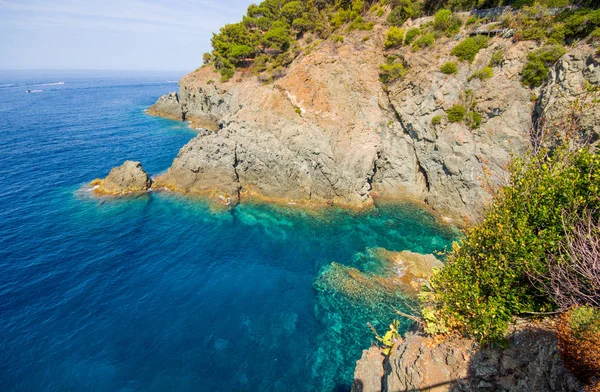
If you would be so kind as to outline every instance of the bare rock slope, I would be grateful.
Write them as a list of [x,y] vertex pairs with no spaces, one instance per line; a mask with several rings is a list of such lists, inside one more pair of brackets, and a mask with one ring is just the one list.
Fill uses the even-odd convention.
[[[570,50],[554,71],[556,81],[535,92],[521,85],[519,74],[534,43],[517,42],[498,37],[491,39],[490,46],[479,53],[472,64],[459,62],[458,75],[443,75],[439,67],[446,62],[458,60],[449,54],[457,41],[443,37],[432,46],[414,53],[405,47],[400,52],[408,71],[403,78],[386,87],[379,81],[379,65],[385,62],[384,40],[385,28],[377,25],[373,31],[350,33],[343,43],[323,42],[301,55],[292,63],[284,77],[266,86],[250,75],[237,74],[230,82],[218,83],[218,75],[209,67],[199,69],[180,80],[180,93],[164,96],[149,110],[151,114],[186,120],[203,131],[182,149],[168,172],[156,179],[155,185],[184,193],[209,195],[233,204],[246,195],[288,203],[333,204],[360,208],[371,204],[374,196],[423,201],[442,214],[454,218],[476,220],[489,199],[486,183],[495,183],[504,176],[505,166],[512,154],[522,154],[529,146],[532,121],[556,108],[563,108],[585,92],[585,83],[599,84],[600,68],[591,48],[585,46]],[[482,114],[481,126],[474,130],[463,123],[449,123],[443,115],[458,102]],[[480,80],[469,76],[487,64],[495,50],[504,50],[504,65],[495,68],[492,79]],[[599,130],[598,116],[589,115],[588,120],[592,129]],[[441,124],[433,125],[432,118],[442,116]]]

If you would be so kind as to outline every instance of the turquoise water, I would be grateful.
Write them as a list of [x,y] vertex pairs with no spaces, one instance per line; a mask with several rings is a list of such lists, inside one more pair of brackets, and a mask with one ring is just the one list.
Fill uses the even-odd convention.
[[[333,261],[368,271],[373,266],[370,249],[409,250],[425,253],[443,250],[455,236],[453,231],[439,227],[427,213],[409,206],[383,207],[360,213],[331,209],[317,214],[294,209],[247,203],[229,211],[215,211],[202,201],[165,194],[154,194],[130,200],[98,200],[81,190],[81,186],[128,159],[140,160],[152,175],[166,170],[179,150],[194,134],[184,124],[147,116],[144,111],[159,95],[176,89],[177,74],[55,73],[1,73],[0,83],[0,391],[279,391],[348,390],[355,361],[374,338],[366,321],[383,331],[394,315],[385,300],[375,303],[348,298],[343,294],[314,283]],[[26,89],[44,90],[37,93],[25,93]]]

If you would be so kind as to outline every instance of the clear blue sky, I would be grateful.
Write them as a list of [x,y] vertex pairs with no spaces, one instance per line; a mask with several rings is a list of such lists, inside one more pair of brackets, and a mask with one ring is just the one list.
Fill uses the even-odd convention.
[[0,0],[0,69],[93,69],[142,70],[173,70],[190,71],[202,64],[202,53],[210,50],[210,37],[224,24],[240,21],[248,6],[255,1],[249,0]]

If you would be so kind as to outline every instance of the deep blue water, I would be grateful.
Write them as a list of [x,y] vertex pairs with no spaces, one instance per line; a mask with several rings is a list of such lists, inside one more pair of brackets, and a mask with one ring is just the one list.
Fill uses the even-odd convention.
[[[246,204],[229,211],[215,211],[202,201],[158,193],[131,200],[98,200],[81,191],[81,186],[128,159],[139,160],[152,175],[166,170],[181,147],[195,135],[184,124],[147,116],[143,111],[163,93],[175,90],[179,74],[158,73],[0,72],[0,391],[273,391],[343,390],[349,386],[354,363],[373,339],[367,320],[383,331],[394,316],[388,304],[353,301],[334,291],[318,289],[313,282],[333,261],[367,270],[372,262],[368,251],[377,247],[426,253],[445,249],[455,234],[438,226],[430,215],[411,207],[383,207],[360,213],[330,209],[317,214],[295,209]],[[28,94],[27,89],[44,91]]]

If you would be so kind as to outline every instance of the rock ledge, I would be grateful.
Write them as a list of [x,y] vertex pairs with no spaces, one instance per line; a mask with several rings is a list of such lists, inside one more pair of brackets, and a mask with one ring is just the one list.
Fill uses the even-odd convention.
[[147,174],[142,167],[141,163],[128,160],[118,167],[113,168],[105,179],[96,179],[89,184],[94,187],[95,194],[103,196],[116,196],[135,195],[145,193],[150,189],[152,182]]

